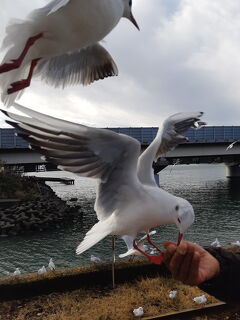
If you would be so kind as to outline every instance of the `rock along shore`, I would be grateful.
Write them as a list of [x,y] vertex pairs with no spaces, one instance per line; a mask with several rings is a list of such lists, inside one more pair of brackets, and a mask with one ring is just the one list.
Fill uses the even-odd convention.
[[41,231],[53,227],[58,227],[65,222],[73,217],[78,212],[79,206],[70,206],[64,201],[59,198],[52,189],[43,182],[36,182],[38,186],[39,196],[34,198],[31,200],[24,200],[17,202],[7,208],[0,208],[0,237],[9,236],[26,233],[27,232]]

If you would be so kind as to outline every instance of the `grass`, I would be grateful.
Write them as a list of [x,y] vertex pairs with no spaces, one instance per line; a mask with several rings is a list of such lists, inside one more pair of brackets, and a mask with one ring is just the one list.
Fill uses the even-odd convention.
[[[144,317],[149,317],[156,316],[163,313],[191,308],[198,307],[192,299],[197,296],[204,294],[199,288],[195,287],[186,286],[174,280],[166,275],[161,268],[149,264],[144,261],[139,261],[130,264],[127,260],[117,265],[116,275],[117,285],[115,289],[111,289],[111,273],[109,265],[96,265],[59,270],[55,272],[50,272],[40,276],[35,273],[22,275],[18,277],[5,277],[0,280],[0,291],[4,292],[4,286],[11,286],[20,285],[20,290],[25,290],[29,289],[29,284],[38,282],[46,286],[51,286],[51,281],[64,281],[64,278],[77,277],[74,282],[78,281],[78,289],[70,291],[54,293],[28,298],[3,302],[0,303],[0,320],[6,320],[10,319],[19,320],[119,320],[135,319],[132,310],[141,306],[144,308]],[[174,289],[178,290],[177,299],[169,299],[169,291]],[[216,303],[216,299],[206,294],[208,300],[207,303]],[[126,281],[119,281],[123,274],[125,278],[129,274],[133,275]],[[93,277],[84,282],[84,276],[88,277],[91,273]],[[110,277],[104,280],[103,271]],[[145,272],[149,267],[151,272]],[[23,286],[27,283],[27,287]]]
[[[155,278],[143,278],[132,283],[124,283],[117,286],[115,290],[102,288],[97,286],[94,290],[84,289],[80,289],[64,293],[57,293],[24,300],[18,300],[0,303],[0,320],[10,319],[19,320],[99,320],[121,320],[134,319],[132,311],[140,306],[144,307],[144,316],[156,316],[159,314],[171,311],[196,307],[196,304],[191,300],[196,296],[203,294],[200,289],[183,285],[171,279],[159,276]],[[170,299],[168,295],[173,288],[179,291],[176,299]],[[217,301],[216,299],[206,294],[209,303],[213,303]]]

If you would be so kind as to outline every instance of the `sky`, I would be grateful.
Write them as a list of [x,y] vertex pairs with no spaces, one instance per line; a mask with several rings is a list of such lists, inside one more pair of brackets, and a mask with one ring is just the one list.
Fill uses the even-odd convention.
[[[110,53],[114,59],[119,69],[119,75],[95,82],[85,87],[79,85],[62,89],[55,89],[40,81],[34,79],[31,85],[18,102],[35,110],[64,119],[88,125],[100,127],[130,127],[159,126],[165,118],[177,112],[194,111],[205,111],[204,120],[210,125],[240,125],[240,0],[133,0],[133,13],[140,27],[140,33],[127,19],[122,18],[117,26],[104,40],[102,44]],[[6,25],[11,18],[26,18],[27,14],[34,9],[45,5],[50,2],[46,0],[1,0],[0,23],[0,41],[4,39]],[[0,115],[0,127],[4,127],[4,116]],[[2,51],[0,58],[4,57]],[[0,102],[0,108],[4,107]]]

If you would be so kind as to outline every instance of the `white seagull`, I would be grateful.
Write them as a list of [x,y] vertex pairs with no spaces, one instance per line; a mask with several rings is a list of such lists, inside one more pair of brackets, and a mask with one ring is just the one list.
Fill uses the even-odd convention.
[[211,244],[211,246],[216,247],[221,247],[220,243],[217,237]]
[[51,271],[55,270],[56,268],[52,258],[50,258],[48,266]]
[[226,151],[227,151],[233,148],[235,144],[239,142],[240,140],[238,140],[234,141],[234,142],[227,146]]
[[0,87],[2,90],[2,101],[8,106],[12,104],[21,94],[23,89],[29,86],[33,75],[38,76],[49,84],[55,87],[62,87],[79,83],[85,85],[106,77],[117,75],[118,71],[117,67],[111,56],[103,46],[98,43],[118,24],[120,18],[124,17],[128,19],[139,29],[138,25],[132,14],[132,0],[53,0],[43,8],[37,9],[30,13],[26,20],[13,20],[6,29],[6,36],[1,47],[8,49],[0,67],[0,73],[6,73],[2,78],[0,82]]
[[150,256],[137,247],[135,240],[138,233],[143,232],[147,233],[147,241],[152,245],[157,248],[151,241],[148,233],[150,229],[163,224],[175,224],[179,230],[179,243],[183,234],[194,221],[194,212],[192,206],[187,200],[170,194],[157,186],[153,175],[152,164],[154,159],[174,148],[180,143],[188,141],[182,134],[190,127],[198,127],[204,123],[199,121],[203,113],[199,112],[178,113],[166,119],[156,137],[146,150],[140,155],[141,147],[140,142],[129,136],[116,133],[110,130],[94,128],[62,120],[39,113],[15,103],[15,108],[30,117],[21,116],[2,110],[6,115],[17,122],[10,121],[6,122],[25,133],[19,135],[29,142],[32,147],[45,156],[45,160],[58,164],[59,169],[69,171],[81,176],[94,178],[98,179],[98,184],[95,209],[99,222],[94,225],[77,248],[76,253],[80,254],[93,246],[108,235],[130,235],[133,239],[133,247],[141,252],[153,263],[162,263],[163,255],[159,248],[160,256]]
[[231,243],[231,245],[238,246],[240,246],[240,241],[238,240],[236,241]]
[[91,262],[96,263],[100,263],[101,261],[102,260],[98,257],[93,255],[91,255],[90,260]]
[[16,276],[21,274],[21,272],[19,268],[16,268],[14,272],[13,271],[13,276]]
[[47,273],[46,267],[45,266],[41,266],[43,267],[38,270],[38,274],[41,275]]

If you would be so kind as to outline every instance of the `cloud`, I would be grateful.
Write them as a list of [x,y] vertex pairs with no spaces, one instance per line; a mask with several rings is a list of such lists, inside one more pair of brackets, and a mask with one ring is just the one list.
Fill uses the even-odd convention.
[[[156,0],[146,1],[134,0],[133,5],[134,14],[141,28],[139,33],[127,19],[122,19],[118,26],[106,38],[103,44],[112,55],[119,68],[119,76],[96,82],[90,86],[85,87],[77,86],[62,90],[49,87],[45,84],[34,80],[31,87],[27,89],[20,101],[33,108],[62,118],[66,118],[98,126],[157,126],[166,117],[175,112],[199,110],[205,111],[205,119],[211,125],[239,125],[239,116],[240,92],[238,87],[240,82],[240,61],[239,57],[240,47],[240,2],[236,0]],[[41,6],[49,2],[41,0],[30,2],[26,0],[15,0],[14,9],[8,0],[4,0],[0,16],[0,39],[4,34],[4,26],[10,16],[24,17],[33,7]]]

